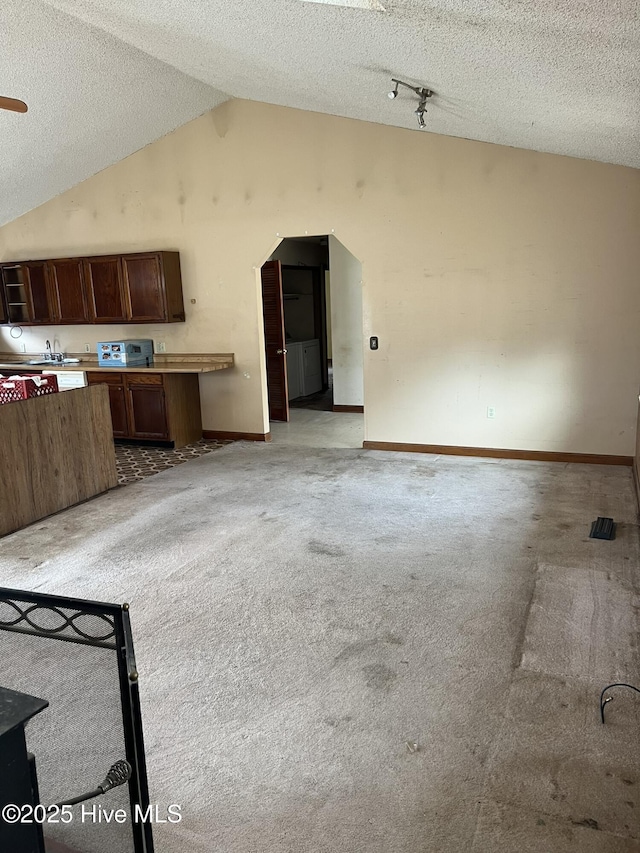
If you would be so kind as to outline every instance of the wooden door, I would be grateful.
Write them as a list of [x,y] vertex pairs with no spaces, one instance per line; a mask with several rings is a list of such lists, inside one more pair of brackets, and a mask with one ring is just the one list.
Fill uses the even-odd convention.
[[262,295],[269,408],[269,419],[275,421],[289,421],[285,336],[281,261],[267,261],[262,268]]
[[128,375],[126,379],[127,386],[131,433],[132,437],[145,438],[169,439],[169,431],[164,387],[161,374],[142,375],[139,379],[134,375]]
[[53,309],[47,279],[45,262],[39,263],[30,262],[24,265],[24,274],[28,295],[30,315],[32,323],[52,323],[54,318]]
[[89,315],[91,322],[100,323],[123,322],[128,318],[125,305],[121,259],[117,256],[89,258],[84,260],[84,273],[86,286]]
[[84,273],[82,259],[66,259],[64,260],[52,260],[47,263],[52,295],[55,320],[64,323],[88,323],[89,319],[85,296]]
[[126,255],[122,257],[122,262],[129,320],[135,322],[148,322],[152,321],[167,322],[164,292],[162,264],[159,254],[152,253],[145,255]]

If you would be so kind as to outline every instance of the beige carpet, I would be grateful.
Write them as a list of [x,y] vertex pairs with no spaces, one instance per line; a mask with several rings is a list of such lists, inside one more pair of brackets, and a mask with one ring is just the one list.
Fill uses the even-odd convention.
[[[157,853],[487,853],[604,853],[640,851],[640,703],[631,695],[617,695],[600,726],[597,695],[606,680],[640,680],[637,645],[638,534],[630,470],[623,468],[482,460],[344,450],[317,450],[237,443],[52,518],[0,542],[0,570],[4,585],[130,603],[144,704],[146,742],[153,800],[183,805],[184,822],[156,828]],[[614,542],[588,540],[589,524],[598,515],[613,516],[620,525]],[[4,679],[21,666],[3,657]]]

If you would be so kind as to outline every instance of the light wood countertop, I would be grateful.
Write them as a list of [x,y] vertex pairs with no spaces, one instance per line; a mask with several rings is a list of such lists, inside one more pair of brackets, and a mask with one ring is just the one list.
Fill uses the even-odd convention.
[[[79,354],[68,354],[68,357],[80,357],[79,363],[62,365],[53,363],[49,364],[31,365],[25,361],[12,358],[6,361],[0,361],[0,371],[11,371],[18,374],[22,368],[26,371],[66,371],[101,372],[106,371],[130,373],[207,373],[230,368],[234,366],[234,354],[195,354],[175,355],[163,354],[154,356],[154,364],[149,367],[142,366],[130,367],[115,366],[111,367],[99,366],[96,355],[85,354],[83,359]],[[24,356],[25,359],[38,357],[34,356]],[[7,354],[0,353],[0,359]]]

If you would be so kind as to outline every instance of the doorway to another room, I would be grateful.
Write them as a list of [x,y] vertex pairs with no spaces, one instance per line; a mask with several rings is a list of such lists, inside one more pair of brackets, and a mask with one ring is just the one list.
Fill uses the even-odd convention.
[[270,429],[273,441],[316,446],[361,447],[364,433],[363,333],[362,324],[362,264],[332,235],[285,238],[262,267],[262,291]]

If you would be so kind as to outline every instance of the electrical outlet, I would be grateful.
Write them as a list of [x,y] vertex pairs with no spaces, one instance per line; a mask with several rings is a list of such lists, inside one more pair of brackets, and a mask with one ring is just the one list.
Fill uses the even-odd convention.
[[89,343],[85,343],[84,346],[84,352],[86,353],[90,353],[91,351],[91,344]]
[[163,341],[157,341],[155,344],[155,351],[158,353],[165,353],[166,351],[166,343]]
[[487,406],[487,418],[491,419],[495,419],[496,415],[496,411],[495,407],[491,406]]

